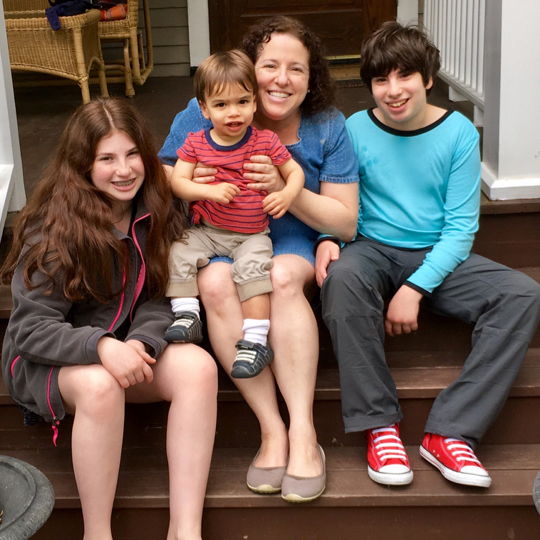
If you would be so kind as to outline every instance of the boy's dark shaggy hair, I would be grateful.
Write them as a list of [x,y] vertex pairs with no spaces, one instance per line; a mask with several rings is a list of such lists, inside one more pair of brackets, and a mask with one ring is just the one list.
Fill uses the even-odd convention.
[[[379,28],[368,35],[363,42],[361,50],[361,61],[360,74],[363,81],[371,92],[372,88],[372,79],[376,77],[386,77],[392,70],[397,69],[402,72],[411,74],[418,72],[422,75],[425,87],[429,82],[430,78],[434,80],[440,68],[440,54],[438,50],[425,33],[414,27],[404,26],[396,22],[390,21],[382,24]],[[429,94],[432,87],[426,91]]]
[[321,41],[315,33],[299,20],[285,16],[274,16],[250,27],[242,40],[240,47],[251,59],[255,65],[263,45],[269,42],[273,34],[288,34],[298,39],[307,49],[309,56],[309,80],[308,87],[309,91],[301,106],[302,111],[309,116],[326,110],[336,104],[336,85],[330,74],[328,63],[325,57]]

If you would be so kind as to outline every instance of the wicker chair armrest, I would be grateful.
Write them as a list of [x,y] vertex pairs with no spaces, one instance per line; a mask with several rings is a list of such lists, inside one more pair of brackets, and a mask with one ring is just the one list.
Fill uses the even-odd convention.
[[[17,17],[12,17],[13,11],[5,18],[6,29],[12,30],[17,29],[33,29],[50,28],[49,23],[44,13],[38,12],[23,12],[23,16]],[[75,29],[99,22],[101,16],[100,11],[96,9],[92,9],[85,13],[71,16],[63,16],[59,18],[62,29]]]

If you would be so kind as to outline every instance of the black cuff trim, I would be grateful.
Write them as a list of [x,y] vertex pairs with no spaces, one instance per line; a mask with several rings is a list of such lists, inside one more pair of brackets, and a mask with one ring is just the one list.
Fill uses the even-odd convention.
[[316,255],[317,249],[320,243],[327,240],[331,241],[335,243],[339,246],[341,247],[341,241],[339,237],[333,236],[324,236],[326,237],[321,237],[316,240],[313,247],[313,253],[315,257]]
[[424,296],[430,298],[433,294],[424,289],[409,281],[405,281],[404,284],[416,291],[420,293]]

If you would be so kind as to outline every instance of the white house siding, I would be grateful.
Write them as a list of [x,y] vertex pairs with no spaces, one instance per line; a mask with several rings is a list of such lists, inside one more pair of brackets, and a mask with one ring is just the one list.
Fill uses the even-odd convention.
[[[188,27],[187,0],[148,0],[150,7],[150,12],[154,57],[154,68],[149,77],[189,76],[190,72],[189,41]],[[118,43],[104,44],[104,55],[106,59],[122,57],[122,46]],[[144,38],[144,14],[142,8],[142,0],[139,0],[139,26]]]

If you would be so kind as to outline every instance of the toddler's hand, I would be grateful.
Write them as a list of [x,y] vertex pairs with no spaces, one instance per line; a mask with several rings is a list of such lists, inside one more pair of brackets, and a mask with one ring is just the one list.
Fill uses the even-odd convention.
[[287,212],[289,207],[292,202],[292,197],[290,197],[283,191],[274,192],[267,195],[263,201],[263,210],[276,219],[280,218]]
[[234,197],[236,195],[240,193],[240,189],[235,185],[227,182],[223,182],[218,184],[209,186],[209,195],[207,198],[210,200],[224,204],[228,204]]

